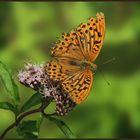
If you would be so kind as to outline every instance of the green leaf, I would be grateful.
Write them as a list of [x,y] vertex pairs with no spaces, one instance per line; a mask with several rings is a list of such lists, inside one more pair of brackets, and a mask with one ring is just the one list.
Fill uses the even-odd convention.
[[37,121],[37,125],[38,133],[40,131],[40,127],[44,119],[44,117],[41,113]]
[[34,94],[25,102],[20,111],[20,113],[24,112],[31,108],[32,107],[41,103],[42,99],[42,97],[40,93],[36,93]]
[[61,120],[58,119],[50,116],[46,116],[49,120],[55,123],[61,130],[65,135],[67,138],[76,138],[73,134],[69,127]]
[[15,113],[16,113],[16,109],[11,103],[5,102],[0,102],[0,108],[3,109],[10,110]]
[[29,120],[27,121],[23,121],[17,128],[17,130],[18,134],[24,138],[28,138],[37,139],[38,135],[37,122],[38,121],[33,120]]
[[19,103],[20,99],[19,95],[18,88],[13,79],[12,78],[11,74],[9,73],[8,69],[5,64],[3,64],[0,60],[0,76],[3,82],[9,96],[14,102],[16,105]]

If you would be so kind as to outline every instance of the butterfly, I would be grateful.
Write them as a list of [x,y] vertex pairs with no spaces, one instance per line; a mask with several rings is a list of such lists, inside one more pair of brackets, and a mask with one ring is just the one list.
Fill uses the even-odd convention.
[[70,98],[77,104],[79,104],[85,100],[89,94],[92,86],[94,75],[93,70],[95,70],[97,66],[94,62],[99,54],[102,47],[104,38],[105,30],[105,17],[103,13],[97,13],[96,16],[98,18],[90,17],[88,23],[83,23],[69,33],[63,33],[62,36],[55,44],[51,49],[51,54],[54,58],[46,64],[44,68],[45,68],[45,70],[51,78],[60,82],[67,93],[69,93]]

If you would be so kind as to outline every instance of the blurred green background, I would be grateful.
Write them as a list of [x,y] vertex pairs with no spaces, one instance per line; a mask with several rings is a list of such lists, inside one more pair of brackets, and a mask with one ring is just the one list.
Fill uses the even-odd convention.
[[[0,3],[0,60],[4,62],[11,70],[20,90],[21,104],[25,102],[34,92],[34,91],[19,84],[16,76],[19,69],[23,68],[25,62],[40,63],[50,59],[50,54],[49,49],[61,34],[61,33],[70,31],[82,22],[86,22],[90,16],[95,16],[97,12],[103,12],[106,17],[106,34],[104,44],[101,52],[95,64],[99,65],[114,57],[117,59],[113,62],[109,63],[100,67],[102,73],[98,70],[94,78],[93,88],[89,96],[85,102],[77,106],[69,115],[62,118],[71,129],[77,138],[103,138],[126,137],[140,137],[140,61],[140,3],[134,2],[58,2],[14,2],[10,3]],[[56,125],[51,122],[45,120],[41,126],[41,130],[39,136],[41,138],[63,138],[65,137]],[[11,123],[14,121],[14,116],[11,112],[0,109],[0,133]],[[0,101],[7,101],[10,99],[5,95],[6,91],[0,81]],[[14,129],[5,136],[8,138],[19,138],[19,137]],[[25,119],[35,119],[39,117],[37,113],[36,115],[32,115]],[[108,86],[105,79],[109,81],[111,85]]]

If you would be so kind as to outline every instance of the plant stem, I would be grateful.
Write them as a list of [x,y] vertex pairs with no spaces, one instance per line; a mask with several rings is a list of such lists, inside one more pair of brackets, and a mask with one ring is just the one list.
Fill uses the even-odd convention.
[[46,101],[42,102],[42,105],[38,108],[24,113],[20,115],[18,116],[20,117],[17,117],[16,121],[7,127],[4,131],[0,137],[0,139],[4,138],[4,137],[7,133],[7,132],[18,125],[23,118],[34,113],[40,112],[44,112],[42,111],[51,103],[52,99],[48,99],[48,101]]

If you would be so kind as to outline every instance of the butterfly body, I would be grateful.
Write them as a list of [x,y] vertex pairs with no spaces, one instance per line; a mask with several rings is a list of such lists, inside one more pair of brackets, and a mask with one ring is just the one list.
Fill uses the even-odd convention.
[[79,27],[67,34],[64,33],[62,36],[63,39],[61,39],[57,42],[56,42],[55,46],[51,48],[51,53],[54,58],[45,66],[45,71],[49,74],[50,78],[54,78],[53,79],[61,82],[63,87],[66,92],[68,92],[72,100],[78,104],[82,102],[86,99],[90,92],[92,86],[93,80],[93,76],[94,72],[97,68],[97,67],[94,63],[101,49],[103,42],[105,30],[105,21],[104,14],[102,13],[97,13],[97,20],[93,17],[90,18],[88,23],[82,23]]

